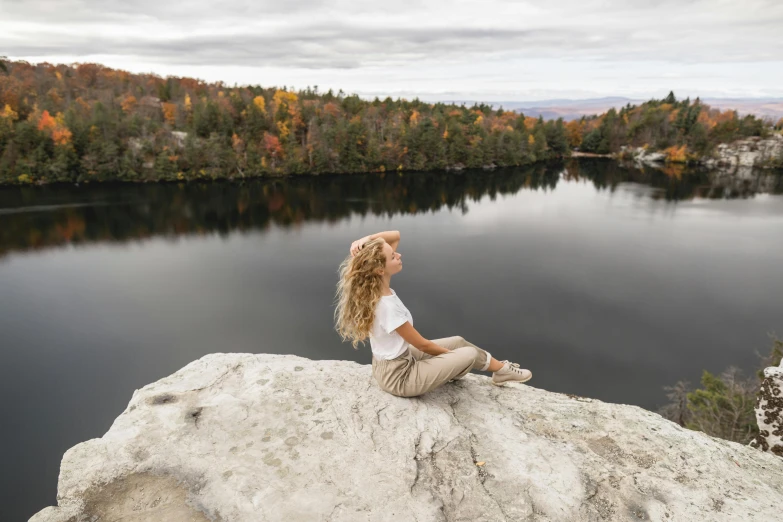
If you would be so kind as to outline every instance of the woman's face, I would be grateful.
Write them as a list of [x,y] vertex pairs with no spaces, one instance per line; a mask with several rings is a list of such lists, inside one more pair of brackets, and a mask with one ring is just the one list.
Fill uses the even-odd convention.
[[390,276],[395,274],[401,271],[402,267],[401,255],[399,252],[395,252],[389,243],[384,243],[383,248],[384,252],[386,256],[386,265],[384,270],[384,274]]

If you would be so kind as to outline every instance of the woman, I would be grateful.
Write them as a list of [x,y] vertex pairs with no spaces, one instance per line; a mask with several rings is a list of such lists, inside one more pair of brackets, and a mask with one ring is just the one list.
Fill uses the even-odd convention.
[[400,239],[400,231],[387,231],[366,236],[352,243],[349,256],[340,264],[336,298],[336,328],[343,340],[351,339],[354,349],[369,336],[372,352],[372,372],[381,388],[396,396],[411,397],[420,395],[467,374],[471,370],[492,371],[492,384],[500,385],[508,381],[525,382],[533,377],[529,370],[519,368],[519,364],[495,359],[486,351],[458,336],[431,341],[424,338],[414,329],[412,316],[390,285],[390,278],[402,270],[401,254],[397,250]]

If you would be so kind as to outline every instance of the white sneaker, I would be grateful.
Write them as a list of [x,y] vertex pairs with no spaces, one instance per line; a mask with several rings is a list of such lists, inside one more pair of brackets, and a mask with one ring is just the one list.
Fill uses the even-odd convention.
[[504,360],[503,365],[501,369],[493,373],[491,381],[493,385],[501,385],[507,381],[518,382],[526,382],[532,378],[532,372],[526,369],[521,369],[519,364]]

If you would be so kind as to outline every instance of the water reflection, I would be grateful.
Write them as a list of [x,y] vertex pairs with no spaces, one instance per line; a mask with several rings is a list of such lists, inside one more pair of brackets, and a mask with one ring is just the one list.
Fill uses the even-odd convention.
[[241,183],[139,184],[5,188],[0,191],[0,256],[16,251],[24,251],[64,245],[97,242],[124,242],[158,236],[176,236],[184,234],[227,234],[232,231],[266,230],[272,225],[287,227],[310,221],[335,222],[354,213],[375,215],[416,214],[457,208],[466,213],[468,200],[477,201],[485,196],[510,195],[523,190],[554,190],[561,181],[589,181],[596,189],[614,192],[620,185],[631,182],[647,187],[640,193],[655,200],[679,201],[697,198],[712,199],[750,198],[759,193],[783,194],[783,183],[780,173],[759,170],[747,172],[742,176],[673,167],[663,169],[639,168],[607,160],[582,160],[563,163],[493,171],[370,174],[345,176],[313,176],[268,180],[254,180]]

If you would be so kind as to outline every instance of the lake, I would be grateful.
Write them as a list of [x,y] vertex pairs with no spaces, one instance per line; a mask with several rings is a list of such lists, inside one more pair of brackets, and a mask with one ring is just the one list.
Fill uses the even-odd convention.
[[697,385],[703,368],[718,374],[731,364],[753,372],[771,345],[768,332],[783,334],[783,185],[780,174],[760,171],[741,179],[715,173],[626,168],[605,159],[521,168],[453,173],[395,173],[192,184],[86,185],[0,188],[0,416],[3,420],[0,520],[21,520],[54,503],[62,453],[79,442],[102,436],[128,403],[134,390],[172,373],[199,357],[212,352],[285,353],[316,359],[342,359],[371,364],[370,344],[356,352],[333,329],[333,302],[338,268],[354,239],[383,230],[400,229],[404,269],[392,279],[392,286],[411,312],[418,332],[430,339],[460,335],[502,359],[510,359],[533,371],[532,387],[656,409],[667,401],[663,387],[682,379]]

